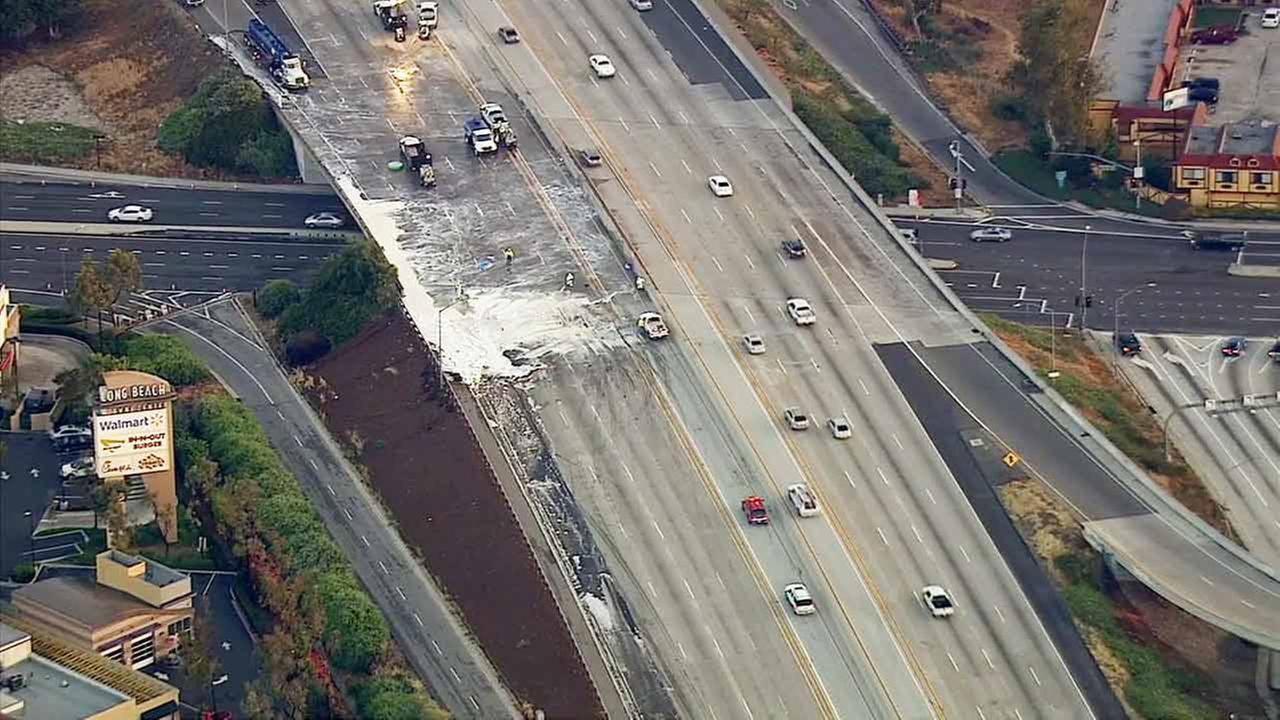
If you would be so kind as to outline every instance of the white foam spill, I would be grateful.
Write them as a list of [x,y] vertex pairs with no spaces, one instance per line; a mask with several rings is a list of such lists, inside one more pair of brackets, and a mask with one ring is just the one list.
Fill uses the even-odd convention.
[[437,292],[445,309],[430,295],[413,270],[413,263],[400,242],[402,231],[396,221],[405,204],[398,201],[362,199],[358,188],[349,176],[338,176],[337,184],[397,272],[404,291],[403,301],[409,315],[428,344],[443,346],[444,369],[470,385],[489,377],[523,378],[543,366],[544,358],[604,350],[622,343],[621,337],[607,321],[602,321],[588,308],[594,303],[580,294],[557,291],[535,291],[501,288],[467,289],[465,300],[454,302],[453,293],[441,287]]
[[581,601],[594,618],[598,626],[604,631],[610,631],[614,628],[615,622],[611,609],[604,601],[589,593],[583,593],[580,598]]

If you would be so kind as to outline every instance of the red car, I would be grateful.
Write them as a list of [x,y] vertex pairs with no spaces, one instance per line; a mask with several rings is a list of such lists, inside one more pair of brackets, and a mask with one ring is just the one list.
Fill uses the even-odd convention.
[[1191,34],[1190,39],[1193,44],[1230,44],[1237,40],[1239,36],[1239,31],[1235,26],[1227,25],[1222,25],[1196,30]]
[[758,496],[751,496],[742,500],[741,507],[748,523],[752,525],[761,525],[769,523],[769,516],[763,499]]

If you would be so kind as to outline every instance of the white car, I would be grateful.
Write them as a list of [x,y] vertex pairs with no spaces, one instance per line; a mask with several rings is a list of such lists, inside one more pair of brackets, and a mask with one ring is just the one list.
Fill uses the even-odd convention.
[[88,437],[92,435],[92,431],[89,428],[67,425],[54,430],[50,430],[48,434],[51,440],[55,440],[68,439],[74,437]]
[[784,418],[789,428],[793,430],[805,430],[809,428],[810,424],[809,418],[799,408],[793,407],[785,408],[784,414]]
[[820,514],[820,507],[813,492],[803,483],[790,485],[787,489],[787,496],[799,517],[811,517]]
[[988,228],[980,228],[971,232],[969,236],[972,241],[977,242],[986,242],[990,241],[999,242],[1005,242],[1010,241],[1013,237],[1012,231],[1006,228],[998,227],[990,227]]
[[308,216],[304,221],[304,225],[309,228],[341,228],[345,223],[344,219],[335,213],[327,212],[320,212]]
[[107,214],[108,219],[114,222],[146,222],[152,220],[153,216],[153,209],[138,205],[127,205],[112,209]]
[[808,302],[801,298],[791,298],[786,301],[786,306],[787,312],[796,324],[802,326],[815,324],[816,316]]
[[755,355],[765,354],[766,350],[766,346],[765,342],[761,336],[756,334],[746,334],[743,339],[744,346],[748,354]]
[[482,117],[489,125],[493,126],[506,121],[505,113],[500,105],[496,103],[487,103],[479,106],[479,111]]
[[616,70],[608,56],[601,54],[589,55],[589,63],[596,76],[600,78],[608,78],[612,77],[616,74]]
[[804,584],[800,583],[793,583],[784,587],[784,597],[794,613],[799,616],[814,614],[816,610],[812,597]]
[[828,427],[835,439],[847,439],[851,437],[852,433],[852,429],[848,420],[843,415],[829,419],[828,423]]
[[921,592],[922,599],[926,607],[934,617],[948,617],[954,614],[955,606],[945,589],[936,585],[931,585],[923,588]]
[[669,330],[665,323],[659,314],[652,312],[648,312],[640,315],[637,322],[638,326],[650,340],[658,340],[669,336]]
[[63,479],[75,479],[89,477],[95,474],[94,458],[90,455],[61,465],[60,474]]
[[652,0],[629,0],[631,6],[638,11],[647,11],[653,8]]
[[1280,8],[1271,7],[1264,10],[1261,19],[1261,27],[1273,29],[1280,28]]
[[733,195],[733,188],[731,183],[728,178],[722,175],[713,175],[708,178],[708,185],[715,196],[720,197],[729,197]]

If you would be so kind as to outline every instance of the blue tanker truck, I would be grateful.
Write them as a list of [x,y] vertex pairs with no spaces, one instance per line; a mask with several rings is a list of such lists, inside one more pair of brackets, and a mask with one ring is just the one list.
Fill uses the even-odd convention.
[[280,85],[290,90],[301,90],[309,87],[309,78],[304,70],[301,59],[291,51],[281,38],[259,19],[255,18],[250,20],[246,35],[249,46],[258,62],[269,70],[274,80]]

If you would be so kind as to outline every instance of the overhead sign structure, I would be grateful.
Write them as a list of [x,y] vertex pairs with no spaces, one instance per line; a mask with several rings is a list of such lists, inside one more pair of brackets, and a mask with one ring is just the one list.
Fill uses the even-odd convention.
[[94,415],[93,420],[95,464],[98,476],[104,478],[167,471],[171,469],[171,432],[168,408],[162,408],[108,415]]
[[1168,112],[1182,108],[1191,104],[1189,96],[1190,92],[1190,88],[1178,88],[1164,92],[1162,99],[1162,111]]

